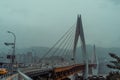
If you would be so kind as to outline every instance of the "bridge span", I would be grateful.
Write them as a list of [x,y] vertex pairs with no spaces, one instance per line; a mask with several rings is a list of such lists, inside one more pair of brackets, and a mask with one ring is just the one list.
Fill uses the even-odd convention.
[[[85,65],[83,64],[74,64],[74,65],[62,67],[60,67],[49,69],[40,70],[36,70],[29,72],[28,72],[25,74],[29,76],[33,79],[40,78],[45,78],[55,80],[61,80],[67,78],[69,78],[67,77],[78,73],[83,72],[83,71],[85,67]],[[95,65],[95,64],[89,64],[89,68],[97,65]]]
[[[50,58],[51,60],[52,58],[50,65],[51,64],[54,63],[55,60],[52,59],[56,54],[58,55],[56,56],[62,56],[61,63],[63,63],[65,57],[68,58],[70,57],[70,61],[72,61],[72,64],[67,65],[65,66],[61,66],[57,67],[53,66],[49,68],[50,67],[45,68],[41,68],[41,66],[29,69],[23,69],[22,71],[18,71],[14,77],[11,77],[11,76],[6,79],[9,80],[15,80],[16,78],[15,79],[16,75],[18,80],[22,80],[22,78],[26,79],[27,80],[45,80],[43,79],[52,80],[64,80],[70,76],[72,75],[76,75],[76,74],[81,72],[83,75],[84,80],[88,79],[89,75],[89,72],[94,72],[91,70],[97,69],[98,65],[96,56],[95,51],[95,49],[93,53],[94,53],[94,57],[91,59],[94,59],[90,62],[87,60],[89,59],[88,54],[86,50],[86,47],[84,35],[82,24],[81,15],[78,15],[76,26],[76,29],[74,34],[73,34],[74,30],[73,31],[71,27],[70,30],[65,33],[65,35],[63,35],[53,47],[48,50],[48,52],[41,58],[39,63],[43,64],[42,63],[42,60],[44,64],[43,58],[44,59],[46,56],[48,59],[48,55],[50,57],[52,57]],[[77,63],[76,54],[76,49],[79,37],[80,37],[81,45],[82,54],[83,60],[83,64],[81,64]],[[56,62],[57,65],[60,62]],[[74,35],[74,37],[72,36],[71,35]],[[55,48],[58,47],[60,48]],[[49,59],[47,60],[50,61]],[[58,54],[56,53],[58,52]],[[61,49],[62,48],[64,49]],[[97,73],[96,74],[97,76]]]
[[[74,64],[74,65],[62,67],[50,68],[45,68],[47,69],[43,68],[45,69],[37,68],[35,68],[23,69],[22,72],[25,76],[26,74],[26,77],[22,75],[20,75],[21,73],[20,72],[15,74],[11,76],[6,78],[6,80],[22,80],[24,78],[28,77],[33,80],[41,79],[50,80],[63,80],[67,78],[72,75],[74,75],[81,72],[82,73],[85,67],[85,65],[83,64]],[[95,64],[89,64],[89,67],[97,66]]]

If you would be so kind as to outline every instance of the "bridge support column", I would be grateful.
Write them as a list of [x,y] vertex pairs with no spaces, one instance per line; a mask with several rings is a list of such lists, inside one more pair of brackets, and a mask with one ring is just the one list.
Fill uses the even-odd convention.
[[73,58],[75,59],[76,54],[75,56],[76,53],[76,49],[79,37],[80,37],[81,45],[83,57],[83,61],[85,65],[84,78],[85,79],[89,78],[88,77],[88,55],[86,51],[86,45],[85,41],[83,28],[82,23],[81,15],[78,15],[76,27],[75,39],[74,40],[73,54]]
[[78,80],[78,74],[75,74],[69,77],[71,80]]
[[22,80],[22,77],[19,73],[18,76],[18,80]]

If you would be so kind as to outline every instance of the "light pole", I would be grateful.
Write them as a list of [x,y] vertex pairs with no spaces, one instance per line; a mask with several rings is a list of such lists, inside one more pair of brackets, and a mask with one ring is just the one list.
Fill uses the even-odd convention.
[[16,63],[15,62],[15,56],[16,58],[15,53],[15,48],[16,40],[16,36],[13,32],[9,31],[6,31],[9,33],[13,35],[14,37],[13,47],[11,48],[13,48],[12,59],[12,64]]
[[15,48],[16,40],[16,36],[13,32],[9,31],[6,31],[11,34],[12,34],[14,38],[14,42],[10,43],[7,42],[3,43],[7,46],[12,46],[13,50],[12,55],[7,55],[7,58],[11,60],[11,64],[9,65],[11,65],[10,70],[11,68],[11,73],[13,73],[13,64],[14,66],[16,56],[15,55]]

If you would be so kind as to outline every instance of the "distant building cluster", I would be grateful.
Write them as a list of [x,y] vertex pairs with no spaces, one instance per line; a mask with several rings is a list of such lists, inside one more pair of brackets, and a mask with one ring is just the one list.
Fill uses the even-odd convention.
[[28,65],[35,63],[36,63],[40,60],[39,59],[36,55],[35,57],[32,52],[26,52],[28,53],[21,54],[17,54],[16,57],[16,62],[18,63],[22,63]]

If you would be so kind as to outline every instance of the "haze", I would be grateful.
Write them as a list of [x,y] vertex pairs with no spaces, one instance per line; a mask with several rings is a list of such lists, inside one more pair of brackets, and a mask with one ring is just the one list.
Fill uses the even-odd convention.
[[6,42],[10,42],[14,40],[13,39],[12,35],[7,33],[7,31],[11,31],[15,33],[17,38],[16,46],[19,48],[35,46],[45,46],[50,47],[67,31],[72,25],[76,23],[77,14],[81,14],[82,15],[82,19],[83,25],[86,41],[87,44],[92,44],[90,45],[96,44],[97,46],[106,47],[120,47],[120,0],[0,0],[0,48],[3,47],[7,47],[2,43]]

